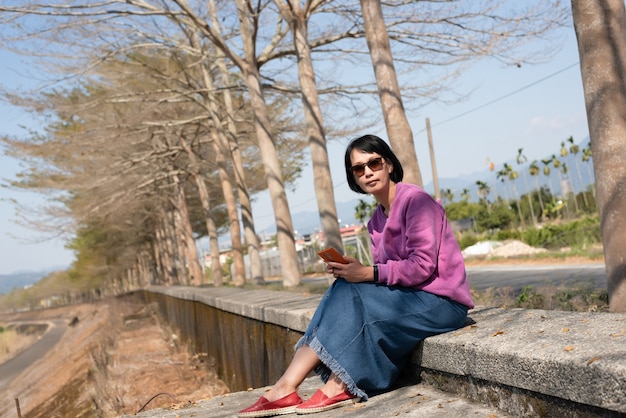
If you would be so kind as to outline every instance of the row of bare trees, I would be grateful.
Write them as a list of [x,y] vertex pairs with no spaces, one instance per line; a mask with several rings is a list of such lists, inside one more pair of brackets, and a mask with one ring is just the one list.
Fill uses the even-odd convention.
[[[399,153],[411,181],[421,185],[421,176],[406,115],[406,102],[414,108],[430,100],[440,100],[467,64],[480,57],[491,57],[516,66],[546,56],[546,50],[520,55],[518,47],[566,23],[569,8],[560,2],[489,2],[373,1],[276,0],[272,1],[106,0],[96,3],[86,0],[0,2],[1,46],[42,59],[38,68],[52,82],[36,92],[4,91],[13,102],[46,117],[46,131],[21,138],[3,138],[8,153],[31,164],[13,186],[51,193],[56,204],[45,208],[47,216],[65,221],[61,227],[80,232],[76,247],[98,249],[94,270],[107,277],[139,277],[138,282],[203,284],[194,240],[207,235],[214,264],[211,269],[213,284],[222,284],[217,236],[226,227],[233,246],[234,284],[245,282],[243,256],[249,254],[253,279],[262,280],[256,235],[252,216],[251,195],[267,188],[273,205],[283,283],[292,287],[300,282],[291,216],[285,190],[298,175],[305,155],[309,154],[320,220],[328,245],[342,248],[326,146],[328,138],[351,135],[373,125],[381,111],[372,112],[372,97],[378,96],[390,143]],[[353,69],[372,68],[371,74]]]

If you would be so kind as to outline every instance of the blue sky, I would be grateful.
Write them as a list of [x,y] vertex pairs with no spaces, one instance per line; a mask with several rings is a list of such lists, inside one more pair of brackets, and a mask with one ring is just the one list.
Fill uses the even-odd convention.
[[[504,67],[494,61],[481,63],[462,75],[458,83],[460,90],[473,92],[470,98],[462,103],[446,106],[432,104],[409,115],[424,184],[431,184],[432,176],[424,118],[430,118],[439,176],[443,178],[453,178],[485,170],[489,159],[499,167],[516,157],[517,149],[523,147],[529,162],[559,151],[561,142],[572,135],[577,143],[588,137],[588,132],[575,35],[572,28],[565,38],[561,51],[547,63],[532,66]],[[40,241],[45,238],[41,233],[17,226],[14,208],[6,199],[15,199],[27,205],[35,205],[41,199],[28,193],[16,192],[0,188],[0,274],[7,274],[20,270],[37,270],[70,265],[74,255],[64,248],[64,241],[57,239]],[[350,138],[329,142],[329,152],[337,202],[347,201],[360,197],[348,189],[343,172],[343,152]],[[287,192],[292,214],[311,209],[315,204],[311,169],[307,165],[295,191]],[[30,86],[35,85],[22,75],[26,67],[21,58],[0,51],[0,83],[12,87],[17,85]],[[35,128],[37,123],[21,110],[0,103],[0,130],[2,134],[17,135],[22,131],[19,124]],[[266,193],[257,196],[252,207],[259,232],[272,227],[273,221],[272,208]],[[0,181],[13,178],[19,170],[19,164],[14,160],[0,154]],[[356,134],[372,133],[387,138],[382,122],[379,127]]]

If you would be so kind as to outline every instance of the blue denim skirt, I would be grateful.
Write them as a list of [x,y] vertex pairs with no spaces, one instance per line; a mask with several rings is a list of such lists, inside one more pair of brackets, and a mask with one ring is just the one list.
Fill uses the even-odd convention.
[[391,386],[401,370],[407,364],[413,350],[420,341],[429,336],[458,329],[464,325],[468,308],[449,299],[426,292],[404,287],[383,285],[372,283],[351,283],[339,278],[331,285],[324,295],[304,335],[296,345],[296,349],[303,345],[310,346],[322,361],[315,371],[325,383],[332,372],[344,382],[351,393],[367,400],[368,394],[386,390]]

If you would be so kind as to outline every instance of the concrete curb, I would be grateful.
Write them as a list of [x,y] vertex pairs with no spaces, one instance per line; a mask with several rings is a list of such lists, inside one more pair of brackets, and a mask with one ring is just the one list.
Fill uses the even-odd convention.
[[[477,307],[469,313],[475,323],[457,331],[429,338],[417,348],[412,363],[413,370],[409,371],[414,383],[422,379],[428,386],[414,385],[419,390],[440,388],[469,400],[477,401],[506,410],[514,416],[557,416],[549,414],[576,411],[572,416],[623,416],[626,412],[626,315],[606,313],[579,313],[555,311]],[[303,332],[322,296],[282,292],[236,289],[152,287],[146,290],[186,300],[198,301],[225,311]]]

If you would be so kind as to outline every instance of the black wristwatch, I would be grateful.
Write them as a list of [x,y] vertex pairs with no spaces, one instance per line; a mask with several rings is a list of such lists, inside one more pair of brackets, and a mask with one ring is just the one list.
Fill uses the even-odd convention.
[[373,280],[376,284],[378,281],[378,267],[375,263],[375,265],[373,265]]

